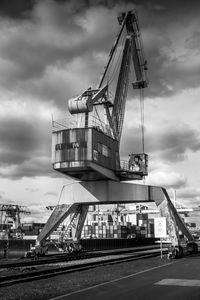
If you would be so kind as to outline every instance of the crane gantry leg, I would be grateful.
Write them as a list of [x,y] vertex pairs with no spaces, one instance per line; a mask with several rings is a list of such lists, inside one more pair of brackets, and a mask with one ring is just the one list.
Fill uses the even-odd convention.
[[116,182],[108,180],[103,181],[77,182],[71,185],[66,186],[67,194],[66,204],[57,205],[42,231],[39,235],[37,240],[38,244],[43,244],[48,236],[70,215],[72,215],[71,220],[66,230],[66,237],[71,228],[72,236],[72,241],[79,242],[85,219],[88,211],[89,205],[102,204],[127,203],[150,202],[155,202],[162,216],[166,218],[167,228],[168,234],[173,247],[180,247],[179,230],[186,236],[189,241],[193,241],[193,238],[178,214],[170,199],[166,189],[161,187],[146,185],[136,184],[121,182]]

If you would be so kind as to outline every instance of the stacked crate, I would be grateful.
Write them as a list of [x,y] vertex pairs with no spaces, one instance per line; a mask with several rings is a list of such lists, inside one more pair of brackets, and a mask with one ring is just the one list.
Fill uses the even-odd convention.
[[133,225],[128,224],[124,225],[111,225],[103,223],[99,225],[95,224],[89,225],[84,225],[82,233],[82,238],[105,238],[109,239],[116,238],[128,238],[126,237],[133,238],[153,238],[154,236],[154,226],[153,219],[149,219],[148,223],[142,223],[142,226]]
[[137,223],[140,227],[141,231],[141,237],[144,238],[154,238],[154,218],[148,219],[148,214],[138,214],[137,217]]
[[29,236],[34,235],[38,235],[41,231],[43,228],[45,224],[43,223],[26,223],[22,224],[22,231],[23,231],[25,235]]
[[[145,238],[154,238],[154,219],[148,219],[148,214],[136,213],[132,219],[134,220],[134,224],[131,222],[127,222],[125,221],[121,222],[113,223],[111,218],[109,218],[109,215],[93,215],[93,218],[87,219],[87,225],[84,226],[82,233],[82,238],[101,238],[106,239],[104,238],[110,239],[114,238],[118,239],[123,238],[134,238],[138,239]],[[127,219],[130,221],[130,218]]]
[[142,238],[146,238],[147,236],[148,219],[148,214],[142,214],[138,213],[137,216],[137,224],[140,228],[140,237]]
[[146,237],[150,238],[153,238],[154,236],[154,219],[149,219],[148,222],[148,236]]
[[103,222],[102,224],[96,225],[95,223],[91,225],[84,225],[82,233],[82,237],[87,238],[109,238],[127,238],[128,229],[127,226],[123,225],[110,225]]

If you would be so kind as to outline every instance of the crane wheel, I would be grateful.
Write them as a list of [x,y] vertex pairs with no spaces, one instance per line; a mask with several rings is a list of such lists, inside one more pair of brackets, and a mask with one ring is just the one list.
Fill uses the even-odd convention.
[[190,254],[197,254],[198,252],[198,247],[196,243],[194,242],[188,242],[187,247],[187,252]]

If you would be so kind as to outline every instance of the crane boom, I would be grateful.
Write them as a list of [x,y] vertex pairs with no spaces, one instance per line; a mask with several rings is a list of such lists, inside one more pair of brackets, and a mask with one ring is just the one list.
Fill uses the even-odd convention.
[[138,19],[136,10],[130,17],[130,20],[126,22],[126,27],[127,31],[132,37],[132,60],[133,62],[136,79],[136,80],[133,84],[133,88],[135,89],[140,88],[138,89],[147,87],[148,83],[148,81],[146,75],[147,65],[147,61],[145,60],[143,47],[142,42]]
[[137,16],[135,11],[129,11],[127,15],[123,13],[118,17],[119,23],[125,22],[127,33],[127,37],[125,43],[123,55],[118,80],[112,113],[112,122],[114,126],[115,130],[117,134],[117,139],[120,143],[121,134],[123,125],[124,118],[125,106],[129,81],[130,61],[132,55],[132,59],[136,78],[136,80],[133,84],[133,89],[138,89],[147,87],[147,83],[145,71],[146,71],[146,60],[144,59],[144,55],[142,45],[139,26]]
[[125,17],[123,21],[120,21],[121,26],[120,31],[116,39],[115,40],[110,52],[109,57],[109,59],[104,71],[104,72],[100,79],[99,86],[98,84],[99,88],[100,88],[104,80],[106,75],[111,62],[117,47],[121,36],[126,22],[126,18]]
[[131,48],[131,40],[128,36],[126,39],[123,55],[120,71],[117,86],[112,113],[112,121],[114,128],[115,133],[116,131],[116,138],[119,142],[120,140],[123,125],[125,106],[126,99],[129,80],[129,72],[130,68]]

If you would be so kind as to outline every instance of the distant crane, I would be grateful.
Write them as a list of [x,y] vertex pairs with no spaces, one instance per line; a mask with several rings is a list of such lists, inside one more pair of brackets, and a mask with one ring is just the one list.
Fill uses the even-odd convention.
[[54,208],[57,206],[53,205],[48,205],[50,206],[46,206],[46,209],[51,211],[55,209]]
[[12,204],[0,204],[0,224],[7,226],[9,222],[9,221],[13,223],[14,223],[14,229],[16,230],[20,230],[21,226],[21,219],[20,214],[30,214],[30,211],[25,208],[25,206],[16,205]]

